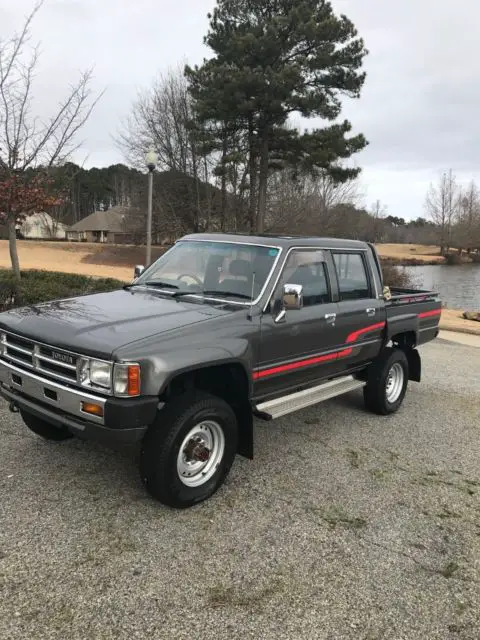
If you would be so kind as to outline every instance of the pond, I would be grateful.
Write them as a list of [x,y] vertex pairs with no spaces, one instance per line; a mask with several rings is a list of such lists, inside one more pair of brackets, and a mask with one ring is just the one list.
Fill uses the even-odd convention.
[[480,311],[480,264],[451,266],[443,265],[431,265],[408,267],[404,267],[406,273],[411,277],[414,287],[438,291],[445,307],[456,309]]

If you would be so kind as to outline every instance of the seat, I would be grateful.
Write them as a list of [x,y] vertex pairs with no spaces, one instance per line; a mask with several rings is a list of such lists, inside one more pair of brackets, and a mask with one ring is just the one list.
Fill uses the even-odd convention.
[[234,277],[226,277],[219,285],[219,289],[242,295],[251,296],[252,292],[253,272],[252,265],[249,261],[241,259],[234,259],[230,264],[228,271],[228,275]]
[[323,266],[307,265],[299,265],[290,278],[290,283],[302,285],[303,289],[303,296],[304,306],[311,306],[317,304],[327,303],[329,300],[329,295],[328,288],[324,272]]
[[225,258],[223,256],[220,262],[216,256],[217,260],[210,258],[205,277],[206,284],[205,289],[212,291],[226,291],[240,295],[251,296],[252,290],[253,272],[251,263],[247,260],[237,259],[232,260],[230,264],[225,278],[220,281],[220,276],[225,273],[222,269],[223,263]]

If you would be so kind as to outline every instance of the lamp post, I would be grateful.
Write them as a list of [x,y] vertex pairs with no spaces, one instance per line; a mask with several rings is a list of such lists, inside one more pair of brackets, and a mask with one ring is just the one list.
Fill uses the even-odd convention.
[[147,233],[146,256],[146,266],[148,267],[151,263],[152,225],[153,192],[153,174],[158,161],[158,156],[152,146],[145,156],[145,161],[149,172],[148,177],[148,200],[147,223]]

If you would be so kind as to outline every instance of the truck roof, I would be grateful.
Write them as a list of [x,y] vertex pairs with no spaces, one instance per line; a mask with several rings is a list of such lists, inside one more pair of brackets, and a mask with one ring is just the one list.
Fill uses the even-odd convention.
[[182,240],[222,241],[227,242],[238,242],[261,245],[274,246],[284,248],[288,248],[292,246],[316,246],[327,249],[360,249],[365,250],[368,245],[363,241],[325,237],[283,235],[263,234],[256,234],[226,233],[214,232],[212,233],[197,233],[184,236]]

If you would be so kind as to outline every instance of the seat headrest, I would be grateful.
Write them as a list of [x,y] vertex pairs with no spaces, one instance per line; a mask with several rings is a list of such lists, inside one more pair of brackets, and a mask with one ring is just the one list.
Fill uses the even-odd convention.
[[248,278],[252,277],[252,266],[250,262],[246,260],[240,259],[235,259],[230,263],[229,270],[230,275],[235,276],[240,276]]

